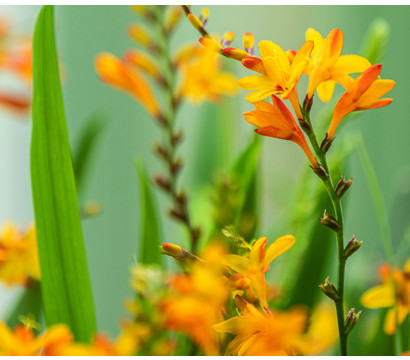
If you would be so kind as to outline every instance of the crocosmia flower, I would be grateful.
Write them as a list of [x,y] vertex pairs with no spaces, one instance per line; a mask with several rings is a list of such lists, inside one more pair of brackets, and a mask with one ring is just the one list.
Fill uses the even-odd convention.
[[260,128],[255,131],[259,134],[275,138],[291,141],[299,145],[305,153],[314,168],[319,165],[312,153],[300,128],[298,127],[292,114],[282,101],[277,96],[271,95],[273,105],[265,101],[259,101],[254,103],[256,110],[244,113],[245,120],[254,125]]
[[390,98],[379,99],[390,91],[395,85],[394,80],[387,80],[377,79],[382,69],[382,65],[377,64],[372,66],[362,74],[349,86],[336,105],[334,111],[331,123],[327,135],[328,139],[332,139],[341,120],[349,113],[354,111],[372,109],[383,107],[388,105],[394,100]]
[[322,101],[327,102],[332,98],[336,81],[345,87],[350,85],[353,81],[349,74],[362,72],[371,66],[370,62],[363,57],[356,55],[347,55],[341,56],[344,40],[344,36],[342,31],[338,29],[333,29],[324,40],[322,35],[311,27],[306,32],[306,40],[314,41],[314,47],[312,53],[312,58],[305,72],[310,76],[307,94],[308,99],[312,99],[316,88],[319,96]]

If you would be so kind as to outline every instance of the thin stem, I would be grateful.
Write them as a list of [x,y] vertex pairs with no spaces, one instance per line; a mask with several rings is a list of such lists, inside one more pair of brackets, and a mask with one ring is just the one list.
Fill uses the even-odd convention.
[[339,229],[335,233],[337,245],[338,261],[338,289],[339,299],[334,301],[336,308],[339,333],[340,343],[340,351],[342,356],[347,356],[347,335],[345,332],[345,322],[344,299],[344,287],[345,271],[346,257],[344,253],[344,225],[342,205],[340,199],[336,194],[327,162],[326,154],[321,151],[314,131],[310,119],[308,112],[305,116],[306,120],[310,126],[310,131],[306,131],[313,149],[321,164],[326,171],[328,175],[327,179],[322,179],[332,203],[335,213],[337,222],[339,223]]

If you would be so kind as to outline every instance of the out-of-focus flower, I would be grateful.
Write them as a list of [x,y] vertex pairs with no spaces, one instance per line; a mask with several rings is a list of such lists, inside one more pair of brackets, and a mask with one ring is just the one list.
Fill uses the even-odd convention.
[[73,340],[73,337],[68,328],[64,325],[57,324],[51,327],[44,333],[36,337],[36,336],[32,329],[21,325],[16,326],[13,330],[9,329],[6,324],[0,321],[0,356],[24,356],[47,355],[62,355],[65,348],[71,344]]
[[104,53],[97,56],[95,63],[96,70],[102,81],[103,81],[114,87],[127,93],[139,101],[153,117],[157,117],[161,116],[161,112],[160,107],[152,91],[150,86],[139,72],[134,69],[131,69],[129,63],[125,63],[112,54]]
[[197,262],[192,265],[189,274],[179,274],[174,276],[170,282],[170,287],[171,293],[163,299],[160,305],[163,321],[164,328],[185,333],[188,336],[199,346],[205,355],[218,355],[219,352],[217,335],[211,326],[223,320],[224,305],[228,299],[228,291],[225,286],[226,280],[222,275],[222,269],[220,265],[216,265],[215,258],[220,259],[220,255],[210,252],[203,262]]
[[30,226],[22,235],[13,224],[9,223],[4,226],[0,234],[0,280],[9,285],[25,285],[29,282],[30,278],[38,280],[40,277],[40,271],[37,246],[36,234],[34,226]]
[[362,296],[360,300],[363,306],[374,309],[379,308],[389,307],[384,325],[384,331],[388,334],[393,334],[396,330],[396,322],[401,325],[410,312],[410,259],[408,259],[404,267],[403,271],[396,269],[391,270],[388,265],[383,265],[379,271],[383,284],[374,287],[365,292]]
[[195,56],[190,58],[189,62],[186,62],[181,68],[182,78],[179,93],[193,103],[199,103],[206,100],[213,102],[217,102],[222,95],[234,94],[237,92],[236,79],[231,73],[221,71],[220,57],[212,48],[204,47],[196,47],[196,52]]
[[[293,245],[295,241],[294,237],[290,235],[286,235],[276,239],[267,249],[267,238],[265,237],[259,238],[251,247],[248,257],[241,256],[233,254],[224,255],[222,262],[237,273],[242,275],[250,281],[252,289],[264,308],[268,308],[266,290],[265,272],[269,269],[269,265],[273,260],[286,251]],[[235,278],[235,280],[239,280],[243,283],[243,279]]]
[[349,74],[362,72],[371,66],[370,62],[363,57],[356,55],[347,55],[341,56],[343,46],[344,38],[343,32],[338,29],[333,29],[328,35],[326,39],[323,39],[322,35],[311,27],[306,32],[306,40],[314,41],[314,47],[312,53],[312,58],[306,70],[306,72],[310,77],[307,93],[308,100],[312,98],[317,88],[320,99],[325,102],[330,101],[333,95],[335,83],[339,83],[347,88],[353,81]]
[[[226,355],[236,356],[246,355],[244,356],[305,355],[312,355],[320,352],[334,344],[337,337],[337,329],[332,323],[336,323],[336,318],[335,313],[324,312],[316,313],[312,318],[310,328],[306,334],[307,311],[303,308],[294,308],[285,312],[273,311],[263,311],[259,310],[253,305],[244,300],[240,296],[236,296],[235,302],[241,311],[241,315],[229,319],[221,323],[214,325],[214,329],[218,332],[227,332],[236,335],[227,348]],[[321,325],[316,322],[322,321]]]
[[313,47],[313,41],[308,41],[303,44],[291,62],[285,51],[276,44],[270,41],[261,41],[259,44],[261,58],[251,57],[243,57],[242,64],[246,67],[261,74],[262,75],[254,75],[245,77],[239,80],[238,84],[242,89],[256,91],[248,94],[246,98],[248,101],[253,103],[258,102],[273,94],[279,95],[283,99],[289,99],[297,117],[302,120],[303,117],[300,111],[298,96],[296,86],[308,63],[308,59]]
[[383,107],[388,105],[394,100],[390,98],[379,99],[383,96],[395,86],[395,82],[392,80],[387,80],[377,79],[382,69],[382,65],[377,64],[370,67],[364,72],[348,87],[346,91],[339,100],[335,107],[331,123],[327,135],[329,139],[333,138],[336,130],[341,120],[349,113],[354,111],[372,109]]
[[271,95],[273,105],[265,101],[259,101],[254,103],[256,110],[244,113],[245,120],[254,125],[260,128],[255,131],[259,134],[275,138],[291,141],[299,145],[305,153],[314,168],[319,165],[311,151],[302,132],[296,123],[292,114],[282,101],[277,96]]

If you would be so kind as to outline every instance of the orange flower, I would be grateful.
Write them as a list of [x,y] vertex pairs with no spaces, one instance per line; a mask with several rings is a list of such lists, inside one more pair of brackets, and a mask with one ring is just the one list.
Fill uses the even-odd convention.
[[348,87],[346,91],[339,100],[335,107],[331,123],[327,135],[329,139],[333,138],[336,130],[341,120],[349,113],[354,111],[372,109],[383,107],[388,105],[394,100],[390,98],[379,99],[383,96],[395,86],[395,82],[392,80],[385,80],[377,79],[382,69],[382,65],[377,64],[372,66],[363,73]]
[[390,307],[387,313],[384,325],[384,329],[387,334],[393,334],[396,330],[396,317],[398,324],[402,324],[410,312],[410,259],[408,259],[404,267],[403,272],[395,268],[392,272],[388,265],[381,266],[380,273],[383,283],[370,289],[363,294],[360,300],[363,306],[373,309],[375,308]]
[[357,55],[347,55],[341,56],[343,46],[344,38],[343,32],[338,29],[333,29],[324,41],[323,36],[311,27],[306,32],[306,40],[310,40],[314,42],[314,47],[312,53],[312,58],[306,72],[310,77],[307,93],[308,99],[312,99],[314,93],[317,88],[320,99],[325,102],[329,102],[333,95],[335,84],[337,82],[346,87],[350,85],[354,80],[348,74],[362,72],[371,66],[370,62],[366,59]]
[[289,99],[297,117],[302,120],[303,117],[300,111],[298,96],[296,86],[308,63],[308,59],[313,47],[313,41],[308,41],[303,44],[291,62],[285,51],[276,44],[270,41],[260,41],[259,46],[261,55],[261,59],[254,57],[243,57],[242,64],[246,67],[259,73],[262,75],[254,75],[245,77],[239,80],[238,85],[245,90],[252,90],[257,91],[247,94],[247,100],[253,103],[258,102],[273,94],[277,94],[283,99]]
[[[266,290],[265,272],[269,269],[269,264],[276,258],[289,249],[293,245],[295,241],[294,237],[290,235],[286,235],[276,239],[266,250],[267,242],[267,238],[265,237],[259,238],[252,246],[248,257],[231,254],[225,255],[222,261],[224,264],[239,274],[243,275],[249,280],[252,287],[251,289],[256,295],[263,307],[268,308]],[[247,283],[246,280],[237,277],[233,277],[234,282]]]
[[153,117],[161,117],[161,112],[160,107],[149,85],[140,73],[135,70],[130,68],[131,64],[123,62],[114,55],[108,53],[104,53],[97,56],[95,63],[96,70],[102,81],[103,81],[114,87],[127,93],[139,101]]
[[6,224],[3,228],[0,234],[0,280],[9,285],[26,285],[30,278],[40,279],[40,271],[38,255],[36,235],[34,226],[30,226],[24,234],[25,235],[20,234],[17,229],[13,224]]
[[255,103],[256,110],[244,113],[245,120],[254,125],[260,128],[256,130],[257,133],[262,135],[285,140],[289,140],[299,145],[305,153],[314,168],[319,165],[311,151],[302,132],[296,123],[291,113],[282,101],[277,96],[271,95],[273,105],[265,101],[259,101]]

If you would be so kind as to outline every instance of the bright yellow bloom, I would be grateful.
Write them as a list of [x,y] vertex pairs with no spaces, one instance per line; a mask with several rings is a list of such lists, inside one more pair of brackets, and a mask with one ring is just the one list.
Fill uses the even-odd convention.
[[161,115],[160,107],[152,91],[150,86],[143,77],[136,69],[132,69],[130,63],[125,63],[112,54],[104,53],[97,56],[95,63],[96,70],[102,81],[103,81],[116,88],[129,94],[140,102],[152,116],[157,117]]
[[222,261],[224,264],[236,272],[248,278],[251,284],[251,291],[253,291],[261,303],[264,308],[268,308],[266,290],[265,272],[269,269],[269,264],[276,258],[289,249],[293,245],[295,241],[294,237],[290,235],[286,235],[276,239],[267,249],[267,238],[265,237],[259,238],[252,246],[248,257],[231,254],[225,255]]
[[314,47],[312,53],[312,58],[306,71],[310,78],[307,93],[307,97],[311,100],[317,88],[320,99],[325,102],[330,101],[333,95],[335,83],[339,83],[345,87],[349,86],[353,81],[349,74],[362,72],[371,66],[370,62],[363,57],[356,55],[347,55],[341,56],[344,40],[344,36],[342,31],[338,29],[333,29],[328,35],[326,39],[323,39],[322,35],[311,27],[306,32],[306,40],[314,41]]
[[292,114],[281,100],[277,96],[271,95],[273,105],[265,101],[259,101],[254,103],[256,110],[244,113],[245,119],[247,122],[260,128],[255,131],[259,134],[275,138],[291,141],[299,145],[305,153],[312,165],[314,167],[318,166],[318,162],[312,153],[302,132],[296,123]]
[[213,48],[203,47],[197,47],[195,56],[191,58],[189,62],[182,64],[181,68],[182,80],[180,86],[179,93],[193,103],[197,104],[206,100],[213,102],[217,102],[222,95],[233,94],[237,93],[236,79],[231,73],[220,71],[220,57]]
[[38,280],[40,279],[40,271],[38,255],[36,235],[34,226],[29,227],[24,234],[21,234],[13,224],[6,224],[3,228],[0,234],[0,280],[9,285],[26,285],[30,279],[30,278]]
[[388,105],[394,100],[390,98],[379,99],[383,96],[395,86],[395,82],[392,80],[385,80],[377,79],[382,69],[382,65],[377,64],[370,67],[364,72],[348,87],[346,91],[339,100],[335,107],[331,123],[327,135],[328,139],[332,139],[341,120],[349,113],[354,111],[372,109],[383,107]]
[[384,325],[384,331],[388,334],[393,334],[396,330],[396,318],[399,325],[403,323],[405,319],[410,312],[410,257],[404,267],[403,271],[396,269],[390,270],[389,266],[385,265],[381,267],[380,272],[383,283],[370,289],[363,294],[360,300],[363,306],[374,309],[379,308],[390,307],[387,313]]
[[250,93],[246,96],[247,101],[254,103],[262,100],[273,94],[279,95],[282,99],[289,99],[298,119],[304,119],[300,111],[298,96],[296,86],[302,74],[305,70],[309,60],[308,60],[313,47],[313,41],[308,41],[303,44],[291,62],[285,51],[276,44],[270,41],[261,41],[259,44],[261,58],[251,57],[245,57],[241,60],[244,66],[261,74],[262,75],[254,75],[245,77],[239,80],[238,84],[242,89],[256,91]]
[[62,355],[63,351],[72,341],[73,337],[68,328],[64,325],[59,324],[51,327],[44,333],[36,337],[33,330],[22,325],[15,327],[13,331],[8,328],[6,324],[0,321],[0,356],[24,356],[47,355]]
[[[199,346],[205,355],[218,355],[218,340],[217,335],[211,326],[223,320],[223,314],[224,306],[228,298],[228,291],[225,286],[226,280],[222,275],[220,266],[215,266],[215,256],[212,254],[211,258],[202,262],[193,263],[189,274],[180,274],[173,277],[170,284],[172,292],[164,298],[160,305],[163,321],[164,328],[185,333]],[[220,259],[220,255],[216,258]]]
[[[214,325],[214,329],[218,332],[227,332],[236,335],[227,348],[226,355],[237,356],[273,356],[298,355],[302,354],[307,355],[317,354],[332,345],[337,339],[337,328],[332,324],[337,324],[336,320],[335,311],[332,312],[328,309],[319,308],[320,316],[316,311],[312,319],[309,331],[305,333],[307,318],[307,311],[303,308],[294,308],[285,312],[273,311],[260,311],[253,305],[247,302],[237,295],[235,301],[241,311],[241,315],[229,319],[221,323]],[[320,325],[317,321],[321,321]]]

